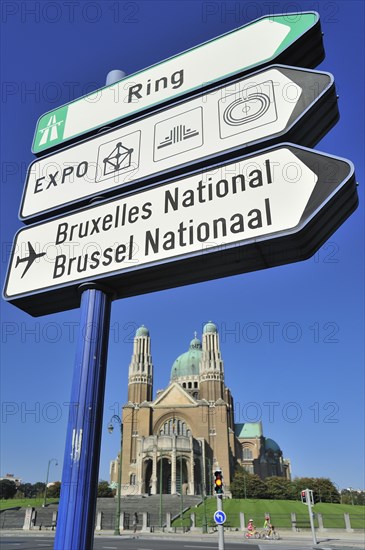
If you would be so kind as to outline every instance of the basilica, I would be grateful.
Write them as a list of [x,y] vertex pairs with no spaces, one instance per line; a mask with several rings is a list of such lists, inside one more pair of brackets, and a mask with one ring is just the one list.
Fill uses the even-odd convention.
[[[257,474],[263,479],[269,476],[279,476],[290,479],[290,462],[284,459],[282,451],[275,441],[263,435],[262,423],[235,423],[233,398],[230,390],[225,384],[223,361],[221,355],[218,330],[214,322],[209,322],[203,327],[202,341],[195,336],[190,343],[188,350],[177,358],[172,366],[170,380],[166,388],[157,392],[153,399],[153,370],[149,329],[143,326],[136,331],[128,379],[128,402],[124,405],[122,418],[123,428],[121,481],[122,495],[143,495],[183,493],[193,495],[212,494],[213,471],[219,468],[223,473],[225,494],[229,496],[229,487],[237,465],[241,465],[249,472]],[[111,483],[117,483],[120,455],[111,464]]]

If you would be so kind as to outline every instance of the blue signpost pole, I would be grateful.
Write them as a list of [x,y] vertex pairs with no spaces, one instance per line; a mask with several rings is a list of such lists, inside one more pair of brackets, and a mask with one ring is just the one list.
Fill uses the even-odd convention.
[[111,295],[95,283],[80,286],[81,296],[81,319],[72,387],[62,478],[61,493],[56,534],[54,546],[54,550],[92,550],[93,544],[102,426],[110,316],[111,302]]

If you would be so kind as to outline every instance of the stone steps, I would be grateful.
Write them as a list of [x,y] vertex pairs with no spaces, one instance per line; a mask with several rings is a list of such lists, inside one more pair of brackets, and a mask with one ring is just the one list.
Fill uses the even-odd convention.
[[[146,511],[149,515],[149,526],[159,526],[160,522],[160,495],[153,495],[148,497],[123,497],[121,500],[121,510],[125,515],[127,520],[130,519],[130,523],[129,527],[131,528],[133,514],[137,511],[139,518],[139,529],[142,525],[142,513]],[[116,501],[113,502],[114,499],[98,499],[97,508],[97,512],[103,511],[103,529],[113,529],[115,522]],[[170,511],[172,519],[180,514],[181,506],[181,500],[179,495],[163,495],[162,505],[163,523],[166,523],[166,513]],[[187,495],[183,497],[183,509],[185,509],[196,506],[202,499],[198,496],[191,496]]]
[[[139,496],[121,497],[121,512],[125,513],[126,519],[130,518],[130,529],[132,526],[132,517],[135,511],[138,513],[139,519],[138,529],[142,528],[142,518],[143,512],[149,512],[149,526],[159,526],[160,520],[160,495],[154,495],[147,497]],[[103,512],[103,521],[102,528],[105,530],[114,529],[117,502],[115,498],[101,498],[97,500],[97,512]],[[2,510],[0,516],[0,529],[22,529],[24,522],[25,512],[26,508]],[[37,514],[34,528],[38,530],[41,525],[43,529],[52,527],[52,518],[53,514],[58,508],[58,504],[50,504],[44,508],[40,507],[35,507]],[[181,500],[179,495],[163,495],[162,506],[163,504],[163,522],[166,523],[166,513],[170,511],[172,519],[180,514],[181,506]],[[183,510],[195,506],[201,502],[201,498],[197,496],[183,495]]]

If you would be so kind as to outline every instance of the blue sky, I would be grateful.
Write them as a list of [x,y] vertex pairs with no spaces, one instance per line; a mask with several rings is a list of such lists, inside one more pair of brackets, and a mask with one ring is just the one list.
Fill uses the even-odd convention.
[[[151,330],[155,391],[168,385],[173,360],[186,350],[195,330],[200,336],[203,324],[211,318],[219,328],[227,383],[235,397],[237,422],[263,420],[264,434],[278,441],[286,457],[291,459],[293,476],[328,476],[340,487],[364,487],[363,467],[364,453],[364,285],[364,187],[363,138],[364,118],[363,26],[364,2],[301,2],[290,3],[290,11],[320,10],[326,57],[319,67],[334,74],[339,100],[340,120],[315,149],[352,160],[355,166],[361,206],[311,259],[294,264],[113,302],[106,388],[100,478],[109,479],[109,463],[119,450],[117,434],[109,435],[106,429],[109,419],[126,402],[128,368],[135,329],[143,323]],[[13,235],[23,225],[17,218],[26,168],[33,159],[31,145],[36,121],[42,114],[103,85],[109,70],[119,68],[130,74],[266,14],[284,12],[288,3],[271,2],[130,1],[76,2],[71,10],[68,2],[29,2],[2,2],[2,82],[1,270],[3,284]],[[58,458],[58,467],[52,466],[50,479],[60,479],[61,475],[79,316],[78,310],[35,318],[1,301],[1,475],[12,473],[29,482],[45,480],[48,458]]]

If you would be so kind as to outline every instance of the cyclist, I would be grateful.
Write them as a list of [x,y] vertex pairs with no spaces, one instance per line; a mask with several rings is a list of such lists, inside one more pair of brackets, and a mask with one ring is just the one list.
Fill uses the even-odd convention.
[[255,524],[254,526],[253,520],[254,519],[250,518],[247,527],[247,532],[248,536],[253,536],[254,532],[255,534],[256,529]]
[[266,538],[268,538],[271,536],[273,529],[273,527],[270,520],[270,516],[266,515],[265,518],[264,525],[263,527],[266,532]]

